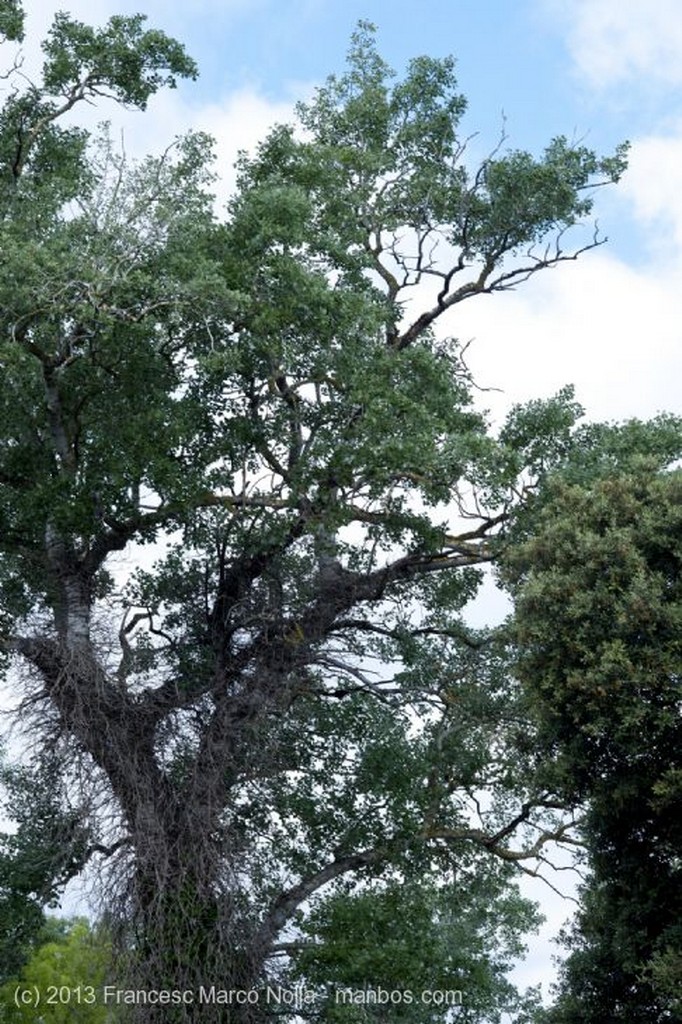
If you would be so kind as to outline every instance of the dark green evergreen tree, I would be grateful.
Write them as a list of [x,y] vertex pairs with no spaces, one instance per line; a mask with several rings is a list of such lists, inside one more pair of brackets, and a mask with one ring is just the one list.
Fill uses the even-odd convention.
[[632,423],[627,429],[586,432],[576,450],[577,465],[548,487],[544,503],[527,538],[509,553],[506,567],[516,598],[514,629],[519,654],[516,668],[539,720],[535,758],[550,790],[585,807],[584,835],[589,873],[576,922],[566,937],[570,954],[563,967],[556,1005],[545,1018],[553,1024],[596,1024],[605,1020],[663,1024],[680,1020],[678,963],[682,947],[682,718],[682,475],[665,467],[679,455],[682,438],[679,422],[665,419],[648,427]]

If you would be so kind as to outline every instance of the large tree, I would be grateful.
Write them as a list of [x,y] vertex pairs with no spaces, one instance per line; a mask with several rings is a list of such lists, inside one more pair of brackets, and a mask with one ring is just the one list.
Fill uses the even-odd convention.
[[[560,802],[535,780],[514,748],[526,711],[489,638],[467,630],[461,618],[513,510],[564,448],[578,410],[568,392],[515,414],[497,441],[472,403],[472,383],[455,340],[437,340],[434,329],[461,301],[507,289],[599,243],[581,224],[592,209],[591,188],[618,179],[625,154],[603,159],[559,136],[539,158],[500,146],[473,168],[457,128],[465,107],[450,60],[415,59],[398,82],[376,52],[371,25],[362,24],[352,39],[348,68],[297,110],[300,129],[279,126],[242,165],[227,220],[216,221],[210,194],[210,140],[191,134],[159,156],[128,166],[104,134],[98,141],[62,121],[80,102],[102,95],[142,107],[159,84],[195,70],[180,47],[136,18],[118,18],[96,31],[59,14],[46,44],[43,82],[10,90],[0,121],[3,154],[0,389],[0,572],[3,651],[22,671],[25,712],[93,782],[80,798],[82,819],[95,834],[85,850],[114,853],[124,944],[133,954],[130,978],[150,987],[197,991],[201,985],[251,992],[268,980],[311,982],[330,1020],[382,1019],[383,1008],[325,1004],[329,984],[463,989],[466,1020],[495,1020],[510,997],[500,978],[533,914],[506,887],[514,865],[536,863],[548,842],[572,836]],[[260,1020],[273,1011],[262,1002],[141,1009],[142,1019]],[[418,1021],[444,1020],[448,1007],[405,1003],[395,1012]],[[9,37],[20,35],[20,11],[4,0],[1,25]],[[409,957],[415,933],[423,938],[422,972]]]

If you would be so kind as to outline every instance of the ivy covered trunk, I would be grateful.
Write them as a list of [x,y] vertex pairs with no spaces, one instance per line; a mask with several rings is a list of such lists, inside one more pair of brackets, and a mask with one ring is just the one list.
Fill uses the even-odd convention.
[[160,1006],[138,1005],[131,1017],[144,1022],[205,1021],[228,1024],[250,1024],[267,1019],[260,1010],[263,964],[255,964],[248,943],[248,931],[242,931],[240,916],[224,886],[207,887],[206,874],[185,842],[183,852],[176,850],[169,879],[160,879],[158,870],[136,868],[133,891],[137,908],[133,936],[135,956],[125,983],[145,992],[159,990],[170,992],[170,1003]]

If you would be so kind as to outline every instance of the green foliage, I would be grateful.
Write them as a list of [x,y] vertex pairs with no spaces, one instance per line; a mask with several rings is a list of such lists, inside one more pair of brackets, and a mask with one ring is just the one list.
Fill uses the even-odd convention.
[[[370,1001],[381,992],[388,994],[391,1019],[418,1023],[446,1020],[454,1005],[461,1021],[500,1021],[504,1015],[520,1010],[533,997],[520,998],[504,977],[514,957],[523,952],[517,936],[538,924],[530,904],[509,888],[506,872],[484,874],[464,869],[451,881],[421,875],[410,881],[394,881],[380,887],[369,885],[355,894],[342,891],[314,907],[304,929],[309,945],[303,944],[295,958],[297,973],[321,993],[314,1012],[322,1005],[328,1021],[351,1022],[362,1005],[362,1021],[385,1020],[386,1003]],[[364,1005],[359,1000],[367,993]]]
[[[19,973],[0,987],[0,1021],[4,1024],[33,1024],[38,1019],[46,1024],[69,1024],[73,1021],[82,1024],[101,1024],[112,1019],[111,1008],[107,1007],[102,996],[102,987],[106,979],[111,956],[111,947],[105,935],[93,929],[85,919],[62,920],[49,918],[44,925],[37,944],[30,958]],[[33,995],[38,992],[41,1000],[38,1006],[15,1001],[15,993],[18,987],[23,991],[27,990]]]
[[[515,593],[514,633],[518,647],[517,672],[528,690],[539,721],[537,764],[545,784],[568,799],[589,802],[585,831],[592,873],[585,888],[576,927],[567,939],[571,953],[565,966],[557,1005],[547,1018],[553,1022],[664,1021],[678,1019],[670,1005],[666,968],[680,950],[680,854],[682,850],[680,692],[682,665],[682,476],[678,470],[661,471],[660,464],[679,454],[681,433],[668,419],[647,427],[634,423],[620,433],[606,430],[601,466],[586,487],[587,460],[576,485],[574,470],[550,483],[531,535],[508,555],[506,571]],[[615,476],[611,452],[618,455],[622,470]]]
[[197,68],[179,43],[157,30],[142,30],[147,17],[140,14],[128,17],[113,16],[103,30],[96,30],[59,12],[42,47],[47,57],[43,70],[44,89],[55,95],[68,95],[76,83],[86,92],[110,95],[119,102],[144,109],[150,96],[163,86],[176,87],[178,77],[197,77]]
[[[431,274],[443,281],[439,312],[470,294],[510,286],[519,271],[494,277],[504,256],[523,253],[554,229],[566,231],[592,210],[590,187],[600,181],[617,181],[625,167],[626,145],[612,157],[600,158],[584,147],[573,147],[562,137],[553,141],[539,160],[525,152],[495,153],[473,174],[463,161],[466,145],[456,131],[467,104],[457,87],[454,61],[420,57],[410,62],[403,80],[392,86],[394,75],[376,51],[373,25],[362,22],[353,36],[345,75],[330,77],[311,103],[299,105],[298,114],[309,141],[298,141],[291,129],[278,129],[263,143],[256,161],[242,160],[241,197],[234,208],[239,218],[244,203],[257,197],[260,206],[289,194],[307,211],[306,230],[289,241],[319,248],[355,289],[366,289],[368,269],[388,302],[389,330],[397,335],[408,288]],[[434,246],[440,239],[460,252],[459,262],[439,272]],[[455,275],[470,267],[476,274],[452,294]],[[395,233],[407,229],[410,242],[395,243]],[[425,328],[437,313],[419,323]],[[560,248],[549,262],[562,258]]]
[[[532,679],[540,696],[550,743],[561,743],[575,766],[584,762],[585,785],[604,775],[612,782],[610,766],[619,751],[634,757],[634,750],[658,749],[663,738],[674,725],[679,694],[676,677],[682,655],[680,632],[682,608],[679,586],[679,552],[681,480],[679,474],[661,475],[646,462],[635,473],[595,481],[590,489],[557,481],[539,519],[535,537],[511,553],[508,564],[523,586],[516,603],[516,625],[520,654],[519,668],[525,678]],[[558,610],[565,633],[556,629]]]
[[24,12],[20,0],[3,0],[0,4],[0,34],[5,40],[20,42],[23,40],[24,32]]
[[671,1013],[675,1013],[679,1015],[682,1010],[682,950],[669,947],[654,955],[647,967],[652,986],[663,1006]]
[[9,974],[16,973],[31,949],[44,922],[44,908],[55,905],[65,883],[82,869],[89,838],[77,810],[65,808],[63,800],[63,767],[56,755],[43,754],[30,766],[4,764],[0,770],[0,783],[4,792],[3,809],[13,820],[15,830],[0,837],[0,982]]
[[[18,73],[18,65],[9,74],[12,87],[0,113],[0,152],[3,170],[0,179],[0,209],[4,215],[34,222],[40,220],[43,232],[47,227],[45,203],[53,213],[62,202],[81,196],[88,186],[89,172],[85,158],[87,133],[81,129],[60,127],[58,120],[81,102],[103,97],[143,109],[151,95],[164,85],[174,87],[179,77],[196,77],[197,67],[179,43],[157,30],[144,30],[145,15],[113,16],[103,29],[93,29],[61,12],[56,15],[43,48],[45,55],[40,83],[27,82]],[[0,10],[0,34],[10,41],[23,40],[23,9],[19,0],[3,0]]]
[[522,406],[514,406],[510,411],[500,432],[499,439],[503,446],[508,449],[514,472],[518,474],[525,468],[537,477],[558,466],[564,466],[568,456],[575,448],[574,427],[585,411],[575,400],[574,389],[568,385],[550,400],[533,400]]

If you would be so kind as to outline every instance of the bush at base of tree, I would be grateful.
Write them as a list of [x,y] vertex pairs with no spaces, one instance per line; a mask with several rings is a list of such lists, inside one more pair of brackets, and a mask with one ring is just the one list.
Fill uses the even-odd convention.
[[[30,957],[17,976],[6,981],[0,988],[0,1024],[72,1024],[110,1024],[115,1018],[103,999],[103,988],[110,968],[111,948],[109,940],[91,927],[87,920],[78,918],[69,920],[50,917],[46,919]],[[29,993],[30,1001],[26,1003],[16,997],[17,990]]]

